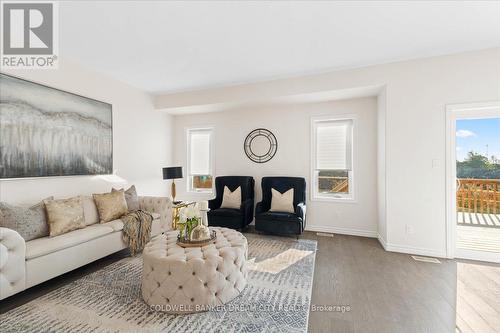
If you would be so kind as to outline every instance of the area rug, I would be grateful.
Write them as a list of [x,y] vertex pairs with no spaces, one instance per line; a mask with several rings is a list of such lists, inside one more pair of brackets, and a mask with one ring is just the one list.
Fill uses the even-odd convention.
[[141,257],[125,258],[64,286],[0,316],[0,332],[140,332],[306,332],[308,319],[316,250],[316,242],[311,240],[298,240],[287,238],[246,234],[249,245],[249,261],[250,268],[247,287],[236,299],[213,311],[186,315],[170,315],[152,310],[141,298],[141,279],[142,261]]

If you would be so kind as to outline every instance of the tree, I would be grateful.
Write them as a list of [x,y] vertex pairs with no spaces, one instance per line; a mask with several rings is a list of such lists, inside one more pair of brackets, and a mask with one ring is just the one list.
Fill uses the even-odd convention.
[[457,177],[460,178],[488,179],[500,179],[500,164],[497,159],[492,159],[491,163],[487,157],[475,152],[470,151],[467,156],[463,162],[457,161]]

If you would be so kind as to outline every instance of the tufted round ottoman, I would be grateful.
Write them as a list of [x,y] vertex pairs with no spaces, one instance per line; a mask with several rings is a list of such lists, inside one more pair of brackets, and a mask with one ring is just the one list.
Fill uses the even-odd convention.
[[143,253],[142,294],[144,300],[154,310],[170,313],[189,313],[209,310],[213,307],[227,303],[239,295],[246,285],[247,271],[246,265],[248,246],[246,238],[240,233],[229,228],[214,228],[217,233],[217,239],[215,243],[203,247],[183,248],[176,244],[178,231],[171,231],[154,237],[145,247]]

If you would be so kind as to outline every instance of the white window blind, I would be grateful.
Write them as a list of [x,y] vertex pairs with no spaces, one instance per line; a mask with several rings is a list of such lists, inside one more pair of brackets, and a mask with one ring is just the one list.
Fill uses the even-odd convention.
[[331,120],[329,121],[318,121],[316,124],[316,170],[352,170],[352,130],[353,124],[352,120]]
[[211,130],[191,130],[190,133],[190,169],[189,171],[190,175],[209,175],[211,172],[210,154],[210,150]]

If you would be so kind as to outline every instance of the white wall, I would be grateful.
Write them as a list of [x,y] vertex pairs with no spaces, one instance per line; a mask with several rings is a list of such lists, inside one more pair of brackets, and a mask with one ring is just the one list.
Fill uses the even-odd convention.
[[[297,176],[306,178],[308,186],[308,218],[307,225],[308,229],[364,235],[376,236],[377,227],[376,158],[376,143],[377,103],[375,97],[323,103],[283,105],[272,105],[251,107],[215,113],[196,115],[175,116],[174,121],[174,161],[183,166],[186,171],[186,128],[209,126],[215,127],[215,175],[246,175],[255,177],[256,202],[260,201],[261,197],[260,181],[262,176]],[[311,116],[353,114],[357,116],[355,140],[355,173],[356,203],[347,203],[310,201],[310,144],[310,128]],[[247,134],[252,130],[261,127],[267,128],[275,134],[278,142],[278,149],[274,158],[266,163],[258,164],[249,160],[243,150],[243,143]],[[182,199],[194,199],[207,198],[212,196],[186,193],[187,186],[185,180],[177,183],[178,197]]]
[[385,86],[386,166],[386,247],[391,250],[440,256],[446,256],[445,185],[445,105],[500,100],[500,48],[492,49],[340,71],[323,74],[251,84],[158,96],[155,100],[155,106],[160,109],[179,108],[190,106],[236,104],[324,91],[331,91],[370,86]]
[[113,158],[115,174],[124,179],[127,183],[115,183],[97,176],[56,177],[9,180],[0,180],[0,200],[11,203],[29,204],[51,195],[60,198],[80,194],[87,194],[106,191],[110,190],[112,186],[121,187],[131,184],[136,184],[139,194],[162,195],[167,194],[167,184],[162,180],[161,167],[171,164],[171,130],[170,115],[154,110],[151,97],[132,87],[88,70],[74,63],[63,62],[57,70],[13,70],[6,73],[102,101],[111,103],[113,107]]

